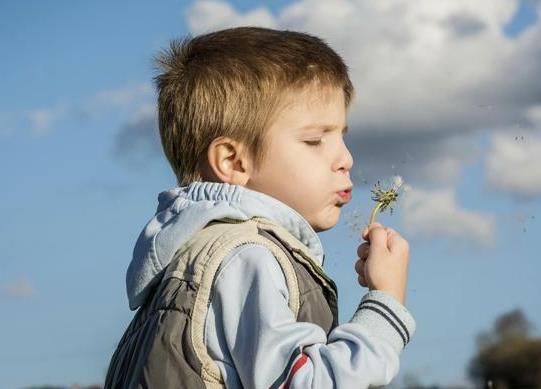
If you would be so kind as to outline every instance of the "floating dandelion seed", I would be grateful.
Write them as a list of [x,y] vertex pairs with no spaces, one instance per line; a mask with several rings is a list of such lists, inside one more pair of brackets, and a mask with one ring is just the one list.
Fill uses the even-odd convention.
[[348,237],[352,238],[352,237],[356,236],[358,231],[363,227],[361,222],[359,221],[362,217],[363,213],[360,206],[344,216],[346,219],[346,224],[348,228]]
[[403,180],[401,176],[394,176],[391,184],[389,188],[382,188],[379,179],[371,191],[373,195],[371,199],[377,202],[377,203],[371,213],[370,218],[369,224],[371,224],[375,221],[375,217],[378,210],[382,212],[389,208],[390,208],[391,212],[391,216],[393,211],[392,204],[396,202],[398,198],[399,192],[403,184]]

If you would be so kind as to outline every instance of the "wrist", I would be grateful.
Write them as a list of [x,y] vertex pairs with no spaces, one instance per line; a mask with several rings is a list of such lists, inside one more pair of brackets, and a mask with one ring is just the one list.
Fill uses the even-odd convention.
[[380,291],[388,294],[403,305],[405,305],[405,292],[391,288],[372,288],[369,290],[378,290]]

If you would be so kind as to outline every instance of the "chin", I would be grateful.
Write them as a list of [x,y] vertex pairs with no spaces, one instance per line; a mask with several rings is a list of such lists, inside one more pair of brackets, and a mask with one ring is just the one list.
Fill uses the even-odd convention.
[[314,231],[317,233],[326,231],[332,228],[334,226],[325,227],[321,227],[315,226],[317,227],[313,227]]
[[335,222],[325,223],[320,223],[313,225],[312,226],[312,227],[316,233],[323,232],[328,230],[334,227],[337,223],[337,221],[333,221]]

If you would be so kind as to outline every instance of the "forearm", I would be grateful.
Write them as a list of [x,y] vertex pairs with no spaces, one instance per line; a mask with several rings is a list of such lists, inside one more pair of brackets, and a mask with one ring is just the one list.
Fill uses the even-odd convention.
[[[323,329],[315,324],[297,321],[287,304],[288,291],[280,267],[267,249],[255,246],[241,252],[234,260],[228,262],[217,279],[215,295],[211,307],[216,328],[209,327],[209,332],[216,331],[222,332],[223,340],[215,339],[214,348],[223,347],[228,349],[221,354],[229,354],[244,387],[270,387],[274,384],[279,386],[289,381],[289,388],[333,388],[339,383],[338,387],[357,387],[388,384],[398,372],[400,351],[403,346],[399,335],[384,317],[374,316],[375,312],[368,307],[374,304],[369,302],[353,316],[351,321],[335,328],[327,337]],[[381,293],[369,293],[370,299],[387,304]],[[404,314],[398,310],[397,318]],[[388,304],[392,310],[398,307]]]

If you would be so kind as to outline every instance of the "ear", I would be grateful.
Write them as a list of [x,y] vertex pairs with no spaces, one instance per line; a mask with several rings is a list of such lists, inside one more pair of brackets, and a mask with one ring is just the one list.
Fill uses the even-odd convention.
[[231,184],[244,186],[250,178],[250,172],[251,162],[245,153],[245,149],[241,143],[227,137],[220,137],[213,140],[209,146],[207,152],[207,159],[203,165],[203,178],[208,181],[223,182]]

